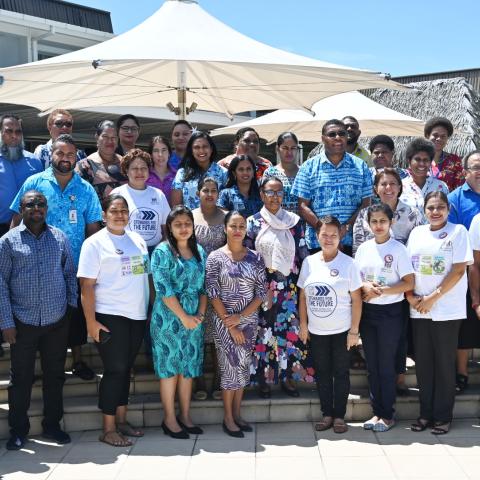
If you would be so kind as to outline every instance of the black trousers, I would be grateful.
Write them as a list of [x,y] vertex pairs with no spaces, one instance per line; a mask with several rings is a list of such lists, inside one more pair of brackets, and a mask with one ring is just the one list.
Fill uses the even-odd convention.
[[405,324],[403,315],[404,309],[403,302],[384,305],[363,303],[362,316],[360,324],[360,332],[366,360],[371,403],[374,415],[389,420],[393,419],[394,410],[393,406],[396,398],[396,376],[395,367],[396,353],[401,339]]
[[130,371],[133,366],[144,336],[146,321],[133,320],[120,316],[96,313],[96,319],[110,330],[112,338],[103,344],[97,343],[96,345],[103,363],[104,370],[99,389],[99,407],[105,415],[115,415],[117,407],[127,405],[128,401],[130,385]]
[[310,333],[310,339],[312,359],[316,375],[317,388],[323,415],[338,418],[344,418],[350,389],[350,377],[349,373],[350,359],[350,354],[346,347],[347,335],[347,331],[342,333],[330,335],[317,335]]
[[452,420],[455,397],[456,367],[456,354],[458,339],[458,334],[461,324],[461,320],[439,321],[433,321],[429,319],[412,318],[413,332],[416,356],[416,370],[420,401],[420,418],[441,422],[448,422]]
[[65,379],[64,370],[69,323],[69,319],[66,315],[63,319],[51,325],[38,327],[24,324],[16,320],[17,335],[15,344],[11,345],[11,370],[10,383],[8,389],[9,415],[9,424],[11,434],[25,437],[28,433],[31,425],[28,418],[28,410],[30,406],[32,386],[33,385],[36,353],[39,349],[43,376],[42,384],[44,408],[42,426],[46,430],[59,428],[59,423],[63,415],[63,387]]

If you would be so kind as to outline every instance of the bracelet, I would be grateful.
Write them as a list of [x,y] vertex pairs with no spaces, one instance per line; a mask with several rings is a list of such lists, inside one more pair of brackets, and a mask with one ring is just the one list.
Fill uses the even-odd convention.
[[198,316],[201,322],[203,322],[205,318],[205,314],[203,313],[201,314],[198,315]]
[[241,323],[246,317],[242,314],[239,314],[239,319]]

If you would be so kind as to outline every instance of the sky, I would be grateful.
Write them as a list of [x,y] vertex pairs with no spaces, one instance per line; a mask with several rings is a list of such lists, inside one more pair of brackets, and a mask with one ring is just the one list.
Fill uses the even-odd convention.
[[[327,0],[199,0],[199,4],[212,15],[242,33],[269,45],[320,60],[389,74],[396,76],[475,68],[480,68],[480,37],[479,32],[480,0],[403,0],[394,2],[390,0],[337,1]],[[163,0],[73,0],[73,2],[104,10],[110,11],[115,35],[123,33],[145,20],[163,4]]]

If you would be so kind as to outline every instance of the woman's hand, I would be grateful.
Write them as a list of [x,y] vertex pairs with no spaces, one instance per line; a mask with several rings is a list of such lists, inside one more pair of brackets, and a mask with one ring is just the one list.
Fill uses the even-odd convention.
[[306,344],[309,339],[309,337],[308,326],[302,323],[300,323],[299,333],[298,335],[301,341],[305,344]]
[[418,305],[423,298],[422,296],[414,295],[407,295],[406,298],[409,304],[413,309],[417,310]]
[[351,348],[358,345],[359,339],[359,335],[358,333],[354,334],[349,332],[347,334],[347,350],[351,350],[349,349]]
[[429,313],[435,303],[438,297],[434,294],[429,294],[431,295],[424,296],[422,297],[416,307],[415,307],[418,312],[422,314],[426,314]]
[[235,344],[240,345],[245,343],[246,342],[245,337],[242,331],[235,327],[233,327],[228,329],[232,338]]
[[364,282],[362,288],[362,301],[367,302],[382,295],[382,290],[380,285],[375,282]]
[[105,326],[96,320],[95,322],[90,323],[87,325],[88,335],[92,338],[93,338],[95,342],[99,343],[100,342],[99,338],[100,332],[100,330],[103,330],[107,332],[111,331]]
[[196,328],[201,322],[200,318],[196,316],[190,315],[185,315],[180,319],[184,327],[188,330]]
[[228,314],[224,316],[223,321],[226,327],[228,328],[237,327],[240,323],[240,314]]

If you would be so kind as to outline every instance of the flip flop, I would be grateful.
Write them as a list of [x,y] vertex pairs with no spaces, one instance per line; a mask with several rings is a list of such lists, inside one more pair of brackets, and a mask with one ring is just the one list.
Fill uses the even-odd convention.
[[123,435],[129,436],[132,437],[143,437],[145,433],[141,430],[134,427],[128,422],[123,422],[125,423],[117,423],[117,430]]
[[422,432],[427,429],[427,428],[432,426],[432,422],[429,420],[418,417],[415,423],[411,424],[411,431],[416,432]]
[[448,433],[450,429],[451,423],[452,422],[435,422],[431,431],[432,434],[437,435],[443,435]]
[[341,422],[339,421],[333,423],[333,429],[334,433],[341,434],[346,433],[348,430],[348,425],[342,420]]
[[[122,434],[116,431],[108,431],[99,436],[99,441],[114,447],[127,447],[132,446],[132,442],[128,439],[124,438]],[[111,438],[115,436],[117,440]]]
[[318,431],[325,431],[331,428],[333,424],[333,418],[331,417],[324,417],[321,421],[316,424],[315,425],[315,430]]

